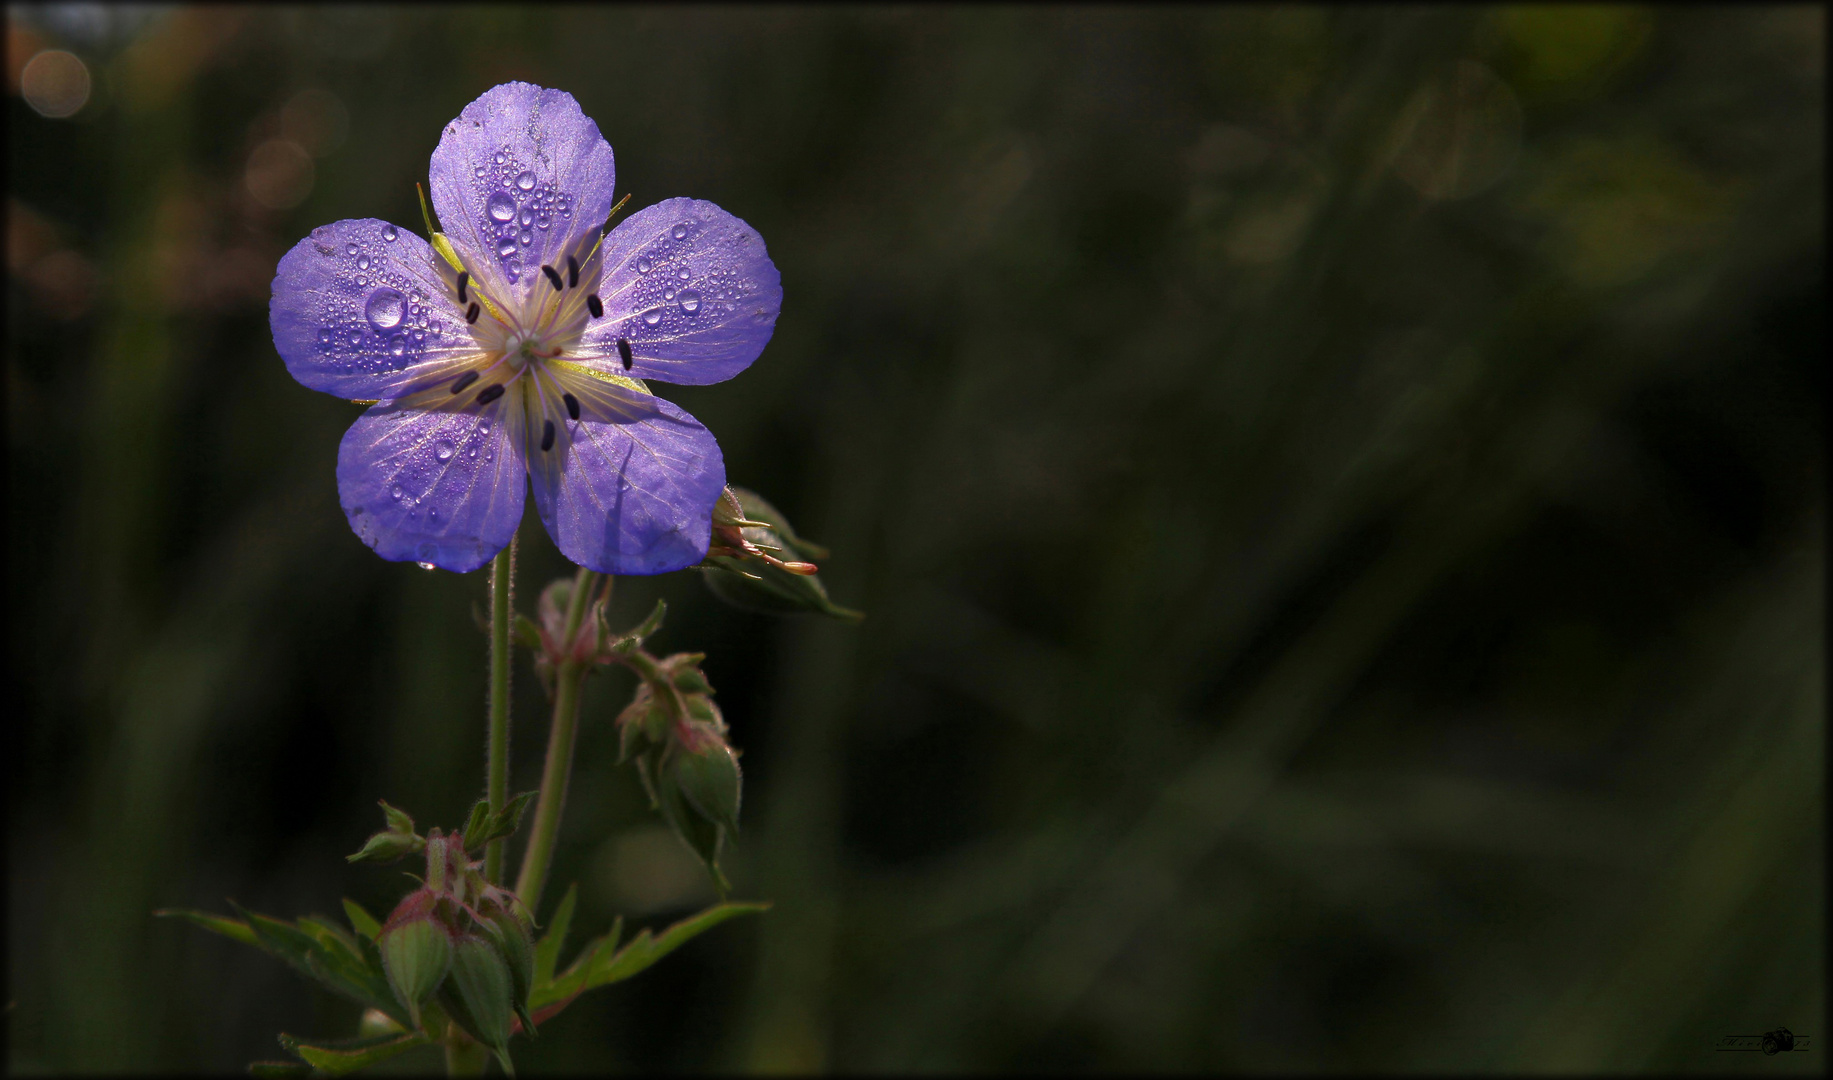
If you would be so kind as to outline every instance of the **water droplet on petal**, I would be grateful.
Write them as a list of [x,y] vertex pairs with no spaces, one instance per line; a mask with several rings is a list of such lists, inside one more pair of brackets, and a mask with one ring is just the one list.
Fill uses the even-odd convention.
[[642,318],[645,324],[649,326],[654,326],[658,324],[662,317],[662,311],[658,308],[646,311],[642,314]]
[[482,178],[486,176],[488,171],[486,167],[479,165],[474,170],[474,176],[478,178]]
[[647,257],[639,257],[636,263],[636,267],[639,273],[647,274],[651,269],[653,264]]
[[383,237],[386,242],[393,242],[397,239],[398,233],[394,226],[390,225],[385,228],[383,233]]
[[494,161],[498,164],[503,164],[506,159],[505,153],[499,150],[494,156]]
[[499,222],[508,222],[515,214],[515,202],[513,198],[504,192],[495,192],[488,198],[486,208],[490,217]]
[[329,346],[333,337],[329,329],[320,329],[318,333],[318,340],[321,345]]
[[497,251],[500,256],[506,258],[515,254],[516,250],[516,245],[513,239],[509,238],[505,238],[497,245]]
[[665,301],[672,301],[675,297],[676,293],[673,288],[668,288],[664,290],[663,297]]
[[400,324],[405,317],[406,299],[402,293],[391,288],[382,287],[371,293],[365,304],[365,316],[370,324],[380,330],[392,329]]
[[400,500],[403,496],[403,488],[398,483],[390,487],[390,493],[393,499]]
[[523,191],[531,190],[535,184],[535,177],[532,171],[524,171],[515,177],[515,182],[516,186]]
[[537,227],[543,230],[549,228],[552,219],[544,213],[537,216],[536,221]]
[[371,261],[368,255],[364,254],[358,256],[358,268],[366,270],[370,267]]
[[450,440],[440,439],[435,443],[434,452],[436,459],[441,463],[449,461],[455,450],[455,446]]
[[360,331],[353,330],[348,333],[348,342],[353,347],[359,346],[362,342],[362,335]]
[[524,226],[532,225],[534,219],[534,214],[532,210],[525,206],[521,212],[518,219],[520,224]]
[[353,256],[358,253],[358,247],[354,242],[346,244],[346,253]]
[[701,296],[696,290],[686,289],[680,292],[678,302],[683,312],[689,315],[696,315],[701,305]]
[[679,280],[684,281],[689,280],[690,274],[688,269],[685,266],[679,269],[678,274]]
[[397,335],[390,343],[389,351],[392,356],[399,357],[404,356],[406,349],[406,344],[405,335]]
[[673,231],[673,237],[678,240],[686,238],[687,233],[687,229],[685,225],[676,225]]
[[420,568],[427,571],[431,571],[436,569],[435,564],[429,561],[423,561],[416,563]]
[[534,238],[533,234],[530,230],[524,229],[519,233],[518,238],[519,242],[523,245],[528,245],[532,243]]

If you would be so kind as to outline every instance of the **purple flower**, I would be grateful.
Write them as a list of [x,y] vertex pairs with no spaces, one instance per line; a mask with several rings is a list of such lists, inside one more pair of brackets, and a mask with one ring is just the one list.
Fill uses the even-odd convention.
[[758,233],[712,203],[677,197],[636,212],[600,238],[613,201],[613,151],[570,94],[513,82],[488,90],[447,127],[429,165],[432,200],[445,232],[427,240],[383,220],[344,220],[317,229],[280,260],[269,310],[276,348],[294,377],[311,389],[375,403],[348,429],[339,450],[336,482],[353,531],[384,558],[467,572],[483,565],[508,543],[523,513],[527,473],[539,514],[563,555],[584,567],[613,574],[655,574],[695,565],[708,551],[712,509],[726,483],[722,455],[712,434],[686,412],[648,392],[642,378],[697,385],[724,381],[746,368],[768,343],[781,304],[780,278]]

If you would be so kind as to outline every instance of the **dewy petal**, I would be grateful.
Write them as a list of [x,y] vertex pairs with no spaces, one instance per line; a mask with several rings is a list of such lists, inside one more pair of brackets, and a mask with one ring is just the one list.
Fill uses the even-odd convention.
[[525,500],[522,417],[513,392],[481,408],[433,410],[383,402],[363,413],[347,432],[339,448],[337,477],[340,499],[354,532],[386,560],[426,562],[459,573],[480,568],[508,543],[521,519]]
[[440,226],[458,247],[471,253],[481,272],[500,279],[486,283],[496,295],[509,295],[508,284],[521,291],[545,285],[541,265],[553,265],[571,238],[602,227],[611,207],[614,181],[613,152],[595,124],[566,92],[515,82],[495,86],[466,107],[458,118],[448,124],[430,162],[430,189]]
[[556,442],[549,452],[539,450],[540,418],[530,424],[529,471],[538,512],[560,551],[572,562],[600,572],[627,575],[660,574],[693,565],[704,558],[710,543],[711,511],[725,484],[723,457],[714,436],[689,414],[665,400],[580,377],[563,383],[583,404],[580,420],[559,419]]
[[679,197],[648,207],[622,222],[605,237],[604,272],[597,288],[605,314],[588,322],[574,360],[602,370],[624,375],[617,340],[628,340],[632,357],[631,377],[698,386],[726,380],[751,365],[769,341],[781,306],[781,280],[757,231],[711,202]]
[[373,219],[352,219],[317,228],[281,259],[272,288],[270,323],[275,346],[292,375],[307,387],[351,399],[388,399],[443,375],[479,353],[461,312],[455,308],[431,261],[435,257],[428,242],[407,230]]

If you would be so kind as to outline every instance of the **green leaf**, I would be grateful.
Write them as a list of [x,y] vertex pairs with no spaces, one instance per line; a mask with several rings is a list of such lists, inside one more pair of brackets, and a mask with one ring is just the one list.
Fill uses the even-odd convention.
[[362,937],[373,940],[380,931],[380,923],[358,903],[345,897],[342,902],[346,915],[355,931]]
[[182,918],[214,933],[220,934],[242,943],[262,947],[256,935],[246,922],[228,918],[193,909],[160,909],[152,913],[155,917],[168,918]]
[[417,1046],[427,1044],[430,1040],[418,1031],[404,1034],[392,1034],[353,1040],[304,1040],[285,1034],[280,1035],[281,1045],[315,1068],[333,1076],[341,1076],[394,1057]]
[[534,984],[537,988],[552,982],[560,951],[563,947],[577,900],[577,884],[568,888],[550,921],[549,928],[536,947]]
[[735,916],[769,910],[772,905],[766,902],[728,902],[717,905],[670,926],[659,935],[652,938],[648,930],[644,930],[614,954],[600,957],[584,988],[589,989],[630,978],[653,964],[692,938]]
[[407,1028],[412,1022],[394,997],[378,964],[371,960],[373,950],[365,950],[341,930],[321,921],[308,922],[304,928],[265,916],[248,912],[231,900],[231,904],[244,918],[260,944],[302,973],[335,992],[381,1011]]
[[622,921],[621,916],[616,919],[609,933],[588,943],[564,973],[545,983],[538,978],[530,995],[529,1008],[531,1012],[537,1012],[549,1005],[567,1000],[583,991],[600,955],[611,955],[621,937]]

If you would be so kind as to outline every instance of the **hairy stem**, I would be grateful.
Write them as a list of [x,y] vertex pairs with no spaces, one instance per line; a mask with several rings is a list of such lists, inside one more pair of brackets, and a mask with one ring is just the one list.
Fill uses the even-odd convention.
[[533,825],[515,891],[531,912],[538,910],[566,797],[575,742],[581,685],[589,666],[573,656],[572,643],[576,640],[598,575],[581,567],[573,585],[562,637],[567,654],[555,671],[556,693],[545,766]]
[[[508,794],[510,717],[509,712],[512,671],[512,645],[510,629],[514,606],[513,582],[516,541],[513,533],[509,545],[496,555],[491,566],[489,730],[487,761],[487,801],[493,816],[505,805]],[[503,870],[505,838],[490,841],[486,848],[485,876],[492,883],[500,882]]]
[[484,1076],[490,1056],[490,1051],[464,1034],[453,1022],[449,1025],[447,1037],[444,1043],[447,1077]]

